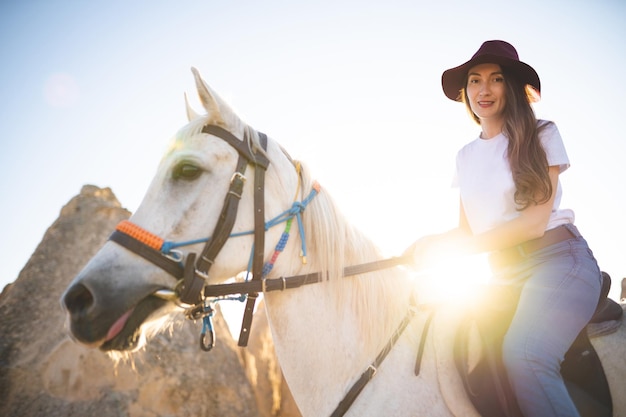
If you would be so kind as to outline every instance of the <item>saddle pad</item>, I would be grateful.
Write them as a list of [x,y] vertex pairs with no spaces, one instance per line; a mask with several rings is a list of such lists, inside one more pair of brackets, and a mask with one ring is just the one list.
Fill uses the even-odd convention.
[[587,326],[587,333],[589,338],[593,338],[607,335],[616,332],[620,326],[622,321],[620,320],[610,320],[605,322],[597,323],[589,323]]

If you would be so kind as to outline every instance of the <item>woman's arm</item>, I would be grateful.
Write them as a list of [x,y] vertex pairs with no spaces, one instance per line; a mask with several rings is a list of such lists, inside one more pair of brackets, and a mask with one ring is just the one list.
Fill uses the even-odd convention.
[[[522,243],[532,239],[542,237],[549,221],[553,206],[558,182],[559,166],[551,166],[549,169],[549,175],[552,186],[552,193],[549,199],[544,203],[532,205],[520,212],[519,216],[488,231],[474,236],[466,236],[469,238],[466,243],[469,251],[475,253],[488,252],[505,249]],[[465,214],[461,214],[462,219]]]
[[427,267],[432,263],[443,257],[474,254],[485,252],[490,252],[505,249],[542,236],[549,221],[557,188],[559,171],[559,166],[551,166],[548,170],[553,192],[549,199],[541,204],[532,205],[520,212],[520,216],[502,224],[489,231],[475,235],[472,235],[462,202],[459,207],[459,226],[444,233],[426,236],[418,240],[405,251],[405,255],[412,256],[417,267]]

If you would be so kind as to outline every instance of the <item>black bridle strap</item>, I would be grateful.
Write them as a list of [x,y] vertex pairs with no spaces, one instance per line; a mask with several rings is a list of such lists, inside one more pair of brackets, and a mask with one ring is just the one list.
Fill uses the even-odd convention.
[[[194,274],[187,272],[180,293],[180,298],[182,302],[189,304],[195,304],[201,301],[201,292],[208,278],[209,271],[215,259],[230,236],[237,216],[237,210],[243,191],[245,179],[244,174],[248,163],[255,165],[255,177],[264,177],[265,170],[269,165],[269,161],[261,152],[253,153],[246,138],[242,141],[226,130],[216,125],[207,125],[202,128],[203,133],[214,135],[225,141],[235,149],[239,154],[236,170],[231,180],[230,188],[224,200],[224,204],[211,239],[205,245],[196,264]],[[255,203],[255,212],[259,211]],[[264,222],[260,228],[264,231]],[[266,136],[262,135],[265,140],[266,145]]]
[[[252,268],[253,274],[252,282],[261,282],[263,273],[264,259],[265,226],[264,199],[265,177],[265,169],[260,165],[255,165],[255,172],[254,197],[254,219],[255,223],[254,234],[253,264]],[[254,307],[258,296],[258,291],[248,293],[248,297],[245,308],[238,342],[238,346],[243,347],[247,346],[253,318]],[[267,137],[264,133],[259,133],[260,142],[263,149],[267,149]]]
[[[252,164],[263,167],[266,170],[269,166],[270,162],[264,155],[258,152],[256,153],[251,150],[247,142],[241,140],[227,130],[216,125],[205,125],[202,130],[202,133],[213,135],[225,141],[235,149],[240,155],[244,157]],[[267,137],[263,134],[259,132],[261,140],[264,136],[267,141]]]
[[244,181],[244,175],[247,165],[247,160],[240,155],[237,164],[237,168],[232,178],[230,188],[224,199],[222,210],[218,219],[211,238],[205,245],[196,263],[194,273],[186,273],[184,282],[180,292],[180,298],[182,302],[189,304],[196,304],[201,301],[200,295],[208,277],[209,270],[213,264],[215,259],[231,234],[236,219],[238,206],[243,191]]
[[[302,286],[318,283],[325,280],[324,275],[318,272],[294,276],[250,281],[223,284],[207,285],[204,289],[204,296],[208,298],[215,297],[221,297],[229,295],[277,291],[298,288]],[[410,263],[410,259],[406,257],[393,257],[385,259],[371,262],[363,264],[345,267],[343,276],[348,277],[402,265]]]

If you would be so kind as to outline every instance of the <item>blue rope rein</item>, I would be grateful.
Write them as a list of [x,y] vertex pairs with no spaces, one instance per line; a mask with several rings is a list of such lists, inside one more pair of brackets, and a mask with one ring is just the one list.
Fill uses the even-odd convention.
[[[319,187],[314,187],[306,198],[299,202],[294,202],[291,207],[268,221],[264,225],[264,230],[266,231],[275,226],[281,223],[291,221],[294,217],[296,218],[301,238],[301,255],[305,264],[306,262],[306,241],[304,227],[302,221],[302,214],[308,205],[319,192]],[[177,254],[173,250],[180,247],[188,246],[200,243],[207,243],[212,237],[198,239],[180,242],[166,241],[163,243],[160,250],[163,255],[178,258]],[[277,246],[276,250],[281,252],[285,247],[291,223],[290,222]],[[228,237],[239,237],[254,234],[254,229],[249,231],[233,233]],[[278,248],[284,240],[280,250]],[[264,267],[264,277],[266,274]],[[251,269],[249,265],[248,271]],[[285,238],[285,232],[287,235]],[[270,267],[267,273],[269,273]]]
[[[292,221],[295,216],[298,224],[298,229],[300,233],[302,262],[306,264],[306,238],[302,221],[302,214],[306,208],[319,192],[321,188],[316,184],[306,198],[301,201],[295,201],[289,209],[284,211],[277,216],[267,221],[264,225],[265,231],[282,223],[287,223],[286,227],[277,244],[272,259],[263,265],[263,277],[267,276],[274,266],[278,254],[284,250],[288,240]],[[165,241],[161,247],[161,253],[168,257],[182,261],[182,254],[174,249],[178,248],[207,242],[212,238],[208,237],[207,238],[197,239],[180,242]],[[245,280],[249,282],[252,268],[252,256],[254,252],[254,245],[250,253]],[[239,297],[226,297],[221,300],[242,301],[246,301],[247,295],[242,293]],[[233,233],[228,237],[236,237],[250,235],[254,233],[254,229],[244,232]]]

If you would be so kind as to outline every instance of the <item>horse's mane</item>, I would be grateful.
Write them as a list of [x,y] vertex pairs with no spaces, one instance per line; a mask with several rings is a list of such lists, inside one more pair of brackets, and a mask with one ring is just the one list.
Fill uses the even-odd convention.
[[[310,262],[315,264],[317,270],[329,272],[329,285],[336,286],[336,304],[339,312],[349,309],[362,319],[359,329],[367,345],[384,343],[399,323],[398,317],[402,317],[406,312],[407,306],[406,301],[409,292],[403,284],[410,284],[405,275],[396,268],[372,272],[359,277],[353,277],[342,279],[344,267],[375,261],[382,258],[381,252],[374,243],[348,221],[340,211],[331,196],[322,186],[322,190],[312,201],[303,216],[303,222],[306,233],[306,242],[310,256]],[[314,180],[306,166],[302,164],[302,181],[305,194],[313,187]]]

